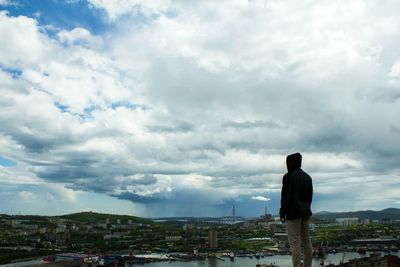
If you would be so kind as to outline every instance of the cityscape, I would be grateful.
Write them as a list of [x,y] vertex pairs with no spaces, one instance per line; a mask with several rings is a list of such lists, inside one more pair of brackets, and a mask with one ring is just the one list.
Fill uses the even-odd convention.
[[[0,215],[1,242],[0,264],[32,263],[50,266],[123,266],[158,262],[219,261],[234,262],[245,258],[261,264],[278,264],[274,257],[290,257],[285,224],[280,221],[279,217],[267,213],[257,218],[230,217],[212,218],[179,218],[147,219],[131,216],[84,212],[59,216]],[[348,264],[353,261],[380,262],[381,266],[396,266],[399,262],[398,254],[400,245],[400,209],[386,209],[393,214],[398,214],[392,218],[364,218],[352,218],[320,219],[318,214],[313,217],[310,227],[315,261],[319,261],[319,266],[354,266]],[[338,253],[351,255],[355,257],[344,262],[344,256],[337,263],[327,260],[327,255],[337,255]],[[389,260],[391,264],[381,265]]]

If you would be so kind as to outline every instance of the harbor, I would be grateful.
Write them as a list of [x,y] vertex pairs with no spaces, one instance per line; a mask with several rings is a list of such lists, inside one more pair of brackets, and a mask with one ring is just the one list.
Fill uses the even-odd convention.
[[[261,267],[268,266],[291,267],[291,255],[281,255],[277,254],[259,257],[240,255],[233,258],[228,255],[205,255],[197,257],[183,253],[179,254],[146,254],[133,256],[125,255],[108,255],[110,256],[89,255],[73,253],[64,253],[55,255],[53,259],[47,258],[43,258],[27,261],[0,265],[2,267],[18,267],[41,266],[53,267],[54,266],[101,267],[110,266],[119,266],[123,267],[134,266],[138,264],[150,267],[164,267],[168,266],[187,267],[191,266],[214,267]],[[350,262],[365,261],[370,258],[376,260],[385,257],[393,257],[397,260],[400,255],[399,252],[393,253],[369,251],[363,254],[352,252],[327,253],[323,259],[314,257],[311,265],[316,267],[325,266],[349,266]]]

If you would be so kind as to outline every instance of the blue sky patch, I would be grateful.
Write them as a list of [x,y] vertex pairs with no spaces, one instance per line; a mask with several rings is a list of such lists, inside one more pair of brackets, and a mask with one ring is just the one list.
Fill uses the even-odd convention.
[[68,112],[68,106],[62,104],[58,102],[55,102],[54,105],[62,112]]
[[90,6],[85,0],[73,1],[47,0],[14,0],[11,5],[4,6],[0,6],[0,10],[7,10],[11,16],[21,16],[19,15],[35,18],[41,26],[47,25],[51,25],[57,28],[71,30],[77,27],[85,28],[94,34],[102,33],[107,28],[108,24],[106,19],[106,15],[104,11]]
[[137,108],[146,109],[146,107],[142,105],[130,104],[132,103],[124,102],[115,102],[111,104],[111,108],[114,110],[120,107],[121,107],[133,110]]
[[11,160],[1,156],[0,154],[0,165],[6,167],[12,167],[17,165],[15,161]]
[[9,68],[0,66],[0,70],[9,74],[10,74],[13,79],[17,79],[21,76],[22,72],[22,70],[18,69]]

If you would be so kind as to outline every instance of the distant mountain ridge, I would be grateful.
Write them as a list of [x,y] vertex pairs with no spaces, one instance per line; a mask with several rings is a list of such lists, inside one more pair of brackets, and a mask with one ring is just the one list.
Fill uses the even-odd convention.
[[314,217],[318,219],[325,220],[334,220],[338,218],[350,218],[369,219],[376,220],[387,219],[391,219],[400,220],[400,209],[396,208],[389,208],[378,211],[370,210],[369,210],[349,212],[329,212],[325,211],[314,213],[313,216]]
[[[36,219],[44,217],[49,217],[66,219],[70,220],[90,223],[97,222],[105,222],[107,218],[112,223],[116,223],[118,219],[122,224],[130,221],[133,223],[141,223],[150,224],[156,221],[194,221],[192,222],[201,221],[225,221],[233,218],[238,219],[247,220],[258,219],[254,217],[250,218],[246,218],[238,216],[232,217],[168,217],[146,218],[128,215],[108,214],[92,212],[79,212],[77,213],[56,216],[36,215],[16,215],[0,214],[0,216],[12,219],[13,217],[17,217],[29,219]],[[338,218],[349,218],[370,219],[374,220],[389,219],[400,220],[400,208],[388,208],[378,211],[370,210],[346,212],[331,212],[327,211],[315,212],[312,217],[313,219],[322,220],[334,220]]]
[[107,218],[112,223],[116,223],[118,219],[122,223],[128,223],[126,222],[130,221],[133,223],[140,223],[151,224],[152,220],[134,216],[126,215],[106,214],[102,213],[90,212],[78,212],[80,213],[76,213],[59,216],[54,216],[60,218],[89,223],[105,222]]

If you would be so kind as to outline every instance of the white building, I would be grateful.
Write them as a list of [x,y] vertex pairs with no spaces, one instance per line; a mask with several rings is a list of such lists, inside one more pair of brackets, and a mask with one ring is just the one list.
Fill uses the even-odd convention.
[[56,229],[56,233],[62,233],[66,232],[67,228],[67,225],[63,224],[58,224]]
[[340,226],[345,227],[346,227],[358,224],[359,220],[358,218],[337,218],[336,221]]
[[182,236],[166,236],[165,239],[167,241],[178,241],[182,239]]

